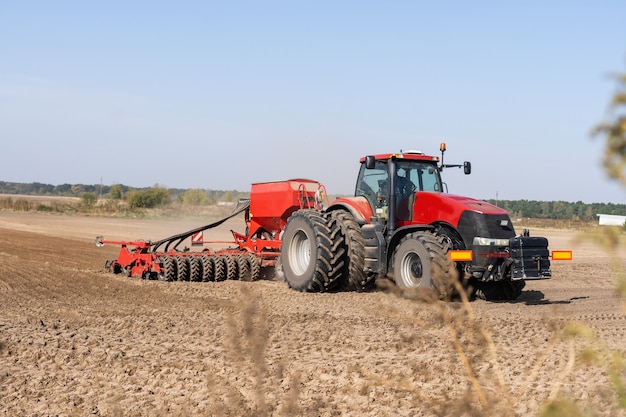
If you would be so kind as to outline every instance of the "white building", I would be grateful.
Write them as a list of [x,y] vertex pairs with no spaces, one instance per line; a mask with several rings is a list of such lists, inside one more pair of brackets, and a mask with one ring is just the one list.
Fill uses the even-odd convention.
[[596,214],[599,218],[599,225],[603,225],[622,226],[626,223],[626,216],[613,215],[603,214]]

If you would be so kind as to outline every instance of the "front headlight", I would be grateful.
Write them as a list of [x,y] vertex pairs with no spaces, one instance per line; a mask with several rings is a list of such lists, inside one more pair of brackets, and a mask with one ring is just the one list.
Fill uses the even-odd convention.
[[485,246],[504,247],[508,247],[509,245],[509,239],[498,239],[479,237],[474,237],[473,241],[473,245],[476,246]]

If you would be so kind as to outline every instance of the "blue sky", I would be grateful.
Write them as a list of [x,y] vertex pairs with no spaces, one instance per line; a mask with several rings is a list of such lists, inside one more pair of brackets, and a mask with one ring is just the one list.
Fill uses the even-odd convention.
[[607,106],[616,86],[606,75],[626,71],[626,1],[481,2],[365,1],[100,1],[0,1],[0,180],[20,182],[109,184],[118,183],[140,187],[158,184],[170,187],[250,190],[250,183],[301,177],[323,181],[330,193],[352,193],[361,155],[415,149],[438,155],[439,142],[447,142],[446,162],[472,161],[473,174],[465,177],[458,169],[443,171],[450,193],[484,198],[626,203],[626,190],[607,179],[601,167],[602,139],[589,136],[593,127],[607,117]]

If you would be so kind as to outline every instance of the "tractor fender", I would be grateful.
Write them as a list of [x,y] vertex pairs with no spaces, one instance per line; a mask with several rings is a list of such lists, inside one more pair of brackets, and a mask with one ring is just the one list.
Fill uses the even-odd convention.
[[461,235],[457,229],[451,224],[447,222],[441,221],[433,225],[437,234],[446,236],[450,239],[451,243],[451,249],[465,249],[466,245]]
[[431,225],[425,224],[415,224],[411,225],[403,226],[395,230],[394,233],[388,241],[387,248],[387,266],[390,260],[393,255],[394,250],[400,240],[405,236],[410,233],[418,231],[428,230],[432,230],[436,229]]
[[351,213],[357,223],[362,226],[363,225],[370,222],[369,219],[374,216],[374,214],[368,201],[365,197],[357,196],[358,197],[340,198],[334,200],[324,211],[329,212],[337,210],[345,210]]

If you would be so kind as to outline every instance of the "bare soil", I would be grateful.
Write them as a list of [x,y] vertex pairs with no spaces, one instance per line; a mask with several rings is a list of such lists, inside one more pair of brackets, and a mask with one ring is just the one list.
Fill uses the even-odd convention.
[[[119,249],[114,246],[96,247],[93,242],[96,235],[122,240],[157,239],[202,225],[195,222],[91,218],[0,211],[0,416],[150,416],[159,415],[244,416],[272,415],[325,416],[536,415],[548,400],[565,396],[601,416],[626,416],[617,404],[606,361],[613,352],[623,357],[626,344],[626,314],[623,300],[615,293],[618,272],[610,267],[613,259],[624,268],[626,253],[623,248],[612,256],[589,239],[574,245],[575,232],[549,229],[532,232],[549,238],[551,249],[574,249],[573,261],[553,263],[553,279],[529,282],[516,302],[426,303],[404,298],[389,292],[312,294],[298,293],[279,281],[197,283],[147,281],[103,272],[104,261],[115,258]],[[241,231],[242,219],[230,220],[211,235],[212,239],[227,239],[231,228]],[[562,330],[570,323],[580,324],[574,330],[592,329],[594,337],[567,337]],[[600,365],[582,359],[599,359]]]

